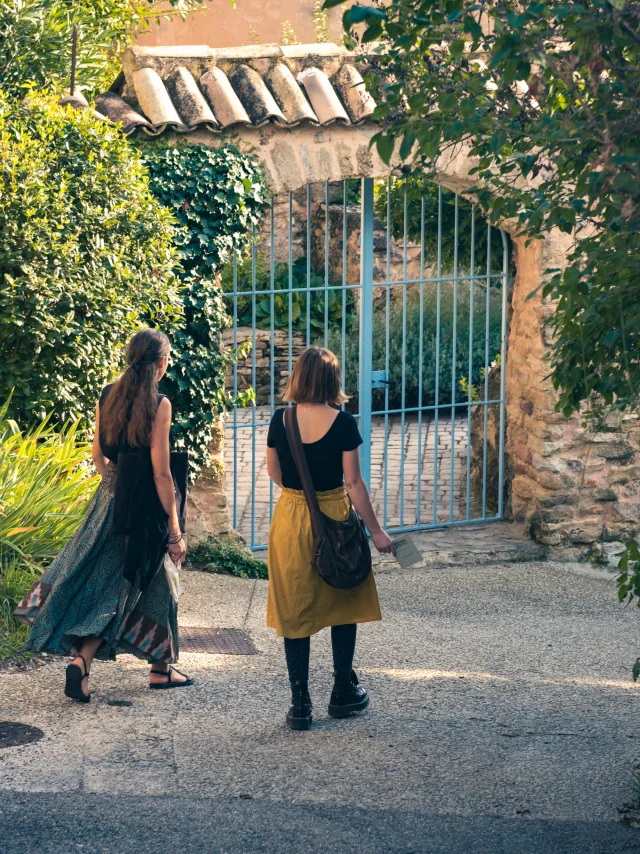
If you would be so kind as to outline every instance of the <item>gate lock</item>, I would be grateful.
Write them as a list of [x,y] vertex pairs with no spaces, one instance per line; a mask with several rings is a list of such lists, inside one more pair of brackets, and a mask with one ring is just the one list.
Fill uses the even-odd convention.
[[372,385],[372,389],[378,388],[382,388],[387,385],[391,384],[387,377],[387,373],[386,370],[379,370],[375,371],[372,371],[371,375]]

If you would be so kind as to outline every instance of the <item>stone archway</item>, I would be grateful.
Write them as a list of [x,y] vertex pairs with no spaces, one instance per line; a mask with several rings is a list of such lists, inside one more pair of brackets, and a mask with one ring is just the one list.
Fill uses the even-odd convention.
[[[109,92],[95,100],[99,110],[122,122],[125,133],[163,134],[214,147],[227,140],[250,145],[264,165],[267,180],[274,194],[295,191],[312,183],[359,178],[384,178],[401,165],[397,159],[386,166],[369,144],[378,127],[368,120],[375,105],[364,88],[359,69],[367,60],[334,45],[298,45],[287,48],[270,45],[218,50],[207,48],[131,48],[124,54],[123,73]],[[586,435],[578,417],[566,419],[555,411],[556,395],[547,377],[550,340],[546,325],[554,306],[542,298],[539,288],[549,267],[562,267],[570,238],[555,232],[529,244],[515,234],[511,223],[501,225],[512,236],[515,251],[516,273],[511,292],[506,373],[506,471],[511,473],[511,517],[559,556],[608,559],[616,547],[609,545],[634,528],[640,499],[640,472],[632,465],[639,432],[635,418],[618,419],[607,434]],[[195,492],[197,535],[229,528],[218,478],[205,479]],[[463,148],[437,164],[434,181],[460,194],[473,194],[472,162]]]

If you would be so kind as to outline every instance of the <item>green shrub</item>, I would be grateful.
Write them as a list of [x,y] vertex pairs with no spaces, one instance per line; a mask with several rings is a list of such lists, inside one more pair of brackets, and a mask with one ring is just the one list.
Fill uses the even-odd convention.
[[28,633],[28,629],[26,625],[16,622],[13,616],[14,609],[35,583],[40,574],[40,569],[36,566],[16,557],[9,557],[0,564],[0,661],[28,659],[31,655],[24,650],[24,646]]
[[187,560],[194,568],[206,571],[227,573],[244,578],[267,578],[267,567],[266,563],[255,558],[253,554],[246,546],[242,540],[230,535],[220,535],[199,543],[188,550]]
[[[294,293],[274,294],[273,299],[274,328],[289,328],[289,306],[291,302],[291,323],[293,331],[307,331],[307,257],[302,257],[293,262],[291,270],[291,285]],[[310,292],[309,307],[309,325],[311,336],[324,335],[325,321],[325,302],[329,325],[341,324],[343,311],[342,291],[334,285],[324,289],[325,276],[312,273],[309,279],[309,287],[323,289]],[[255,283],[251,257],[246,255],[240,258],[236,265],[237,291],[250,290],[262,291],[271,290],[270,271],[263,254],[259,253],[256,258],[255,269]],[[255,315],[257,328],[269,329],[271,325],[271,295],[266,295],[263,300],[256,295]],[[237,313],[238,325],[251,326],[253,322],[252,296],[241,296],[237,297]],[[283,262],[274,266],[273,291],[289,289],[289,263]],[[220,276],[223,290],[226,294],[234,289],[234,274],[233,263],[229,262],[223,268]],[[346,291],[345,305],[348,314],[354,304],[353,289]],[[234,305],[227,298],[227,309]]]
[[[419,401],[420,286],[408,285],[406,300],[406,340],[403,336],[403,306],[400,297],[391,301],[389,325],[389,408],[396,409],[402,406],[402,367],[403,349],[405,360],[405,407],[416,407]],[[423,320],[422,406],[435,405],[437,309],[436,285],[425,285]],[[439,399],[441,405],[452,401],[453,333],[453,284],[444,281],[441,285]],[[462,377],[469,382],[469,334],[470,288],[468,282],[458,282],[456,345],[456,403],[467,403],[468,393],[459,385]],[[479,390],[480,398],[484,396],[483,373],[485,362],[486,290],[477,283],[474,290],[472,382]],[[353,394],[357,388],[359,365],[359,347],[357,321],[347,327],[345,385],[348,394]],[[374,309],[373,370],[385,369],[386,339],[386,313],[384,300],[378,300]],[[490,294],[489,331],[489,363],[500,353],[501,329],[501,292],[493,289]],[[330,333],[329,345],[338,355],[341,351],[342,341],[341,331],[333,327]],[[374,410],[384,409],[384,391],[374,390]]]
[[[390,208],[392,236],[399,242],[404,239],[404,218],[405,192],[407,197],[407,236],[410,242],[420,243],[422,232],[423,199],[424,203],[424,238],[425,256],[433,260],[437,258],[438,247],[439,186],[422,173],[392,180],[389,206],[386,182],[375,183],[375,214],[385,224]],[[442,194],[441,229],[441,258],[443,266],[451,267],[454,257],[455,233],[455,194],[443,189]],[[471,203],[463,197],[458,198],[458,255],[461,266],[469,263],[471,247]],[[487,225],[481,213],[477,211],[475,219],[475,231],[474,252],[476,273],[486,273],[487,255]],[[503,256],[502,238],[499,229],[494,226],[491,233],[491,268],[494,275],[502,272]]]
[[[77,441],[78,422],[56,433],[46,420],[36,427],[22,433],[9,423],[0,424],[0,556],[19,557],[23,560],[36,563],[51,559],[73,534],[82,518],[86,505],[97,483],[97,477],[91,476],[87,463],[90,458],[90,445]],[[0,408],[0,423],[6,416],[7,403]]]
[[77,80],[91,91],[105,91],[121,69],[121,49],[142,32],[149,31],[152,22],[169,14],[185,14],[204,5],[204,0],[169,0],[170,5],[152,0],[31,0],[3,0],[0,4],[0,75],[4,91],[19,95],[23,87],[31,83],[41,88],[59,89],[68,85],[71,65],[71,40],[74,23],[79,29],[77,52]]
[[[163,382],[163,389],[172,401],[177,447],[189,447],[191,477],[210,462],[209,448],[216,419],[233,402],[225,392],[224,384],[228,365],[235,355],[222,347],[221,332],[229,323],[220,288],[215,281],[215,272],[230,256],[235,246],[240,251],[249,244],[252,229],[259,221],[266,198],[263,175],[256,161],[228,144],[217,150],[198,145],[168,146],[162,143],[145,147],[143,157],[149,171],[151,188],[156,197],[174,213],[182,228],[177,236],[182,266],[180,273],[183,287],[184,325],[172,335],[172,363]],[[246,392],[237,400],[241,405],[251,397]]]
[[9,414],[24,425],[37,423],[48,412],[59,422],[83,416],[91,420],[98,396],[119,363],[123,343],[144,323],[156,323],[171,334],[181,317],[182,307],[173,270],[178,258],[173,242],[177,232],[171,216],[151,194],[140,158],[115,126],[95,119],[90,112],[58,107],[52,100],[34,96],[19,104],[0,95],[0,232],[3,236],[0,257],[0,400],[10,398]]
[[6,418],[7,403],[0,407],[0,660],[24,657],[21,651],[27,632],[26,627],[15,623],[13,610],[40,575],[44,564],[51,560],[74,533],[82,518],[97,481],[91,474],[87,462],[90,457],[90,445],[77,441],[77,423],[59,432],[54,431],[47,421],[23,433],[14,422]]

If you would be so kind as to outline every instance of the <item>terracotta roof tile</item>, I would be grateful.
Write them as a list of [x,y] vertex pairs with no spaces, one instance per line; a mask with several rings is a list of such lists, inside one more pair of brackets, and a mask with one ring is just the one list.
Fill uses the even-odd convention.
[[357,66],[361,58],[334,44],[281,46],[275,45],[253,45],[237,48],[215,49],[204,46],[160,48],[129,48],[124,54],[122,79],[108,92],[96,99],[96,106],[111,119],[122,123],[125,134],[140,130],[154,136],[170,128],[185,133],[204,127],[215,133],[235,124],[244,124],[258,127],[271,122],[290,128],[305,121],[315,125],[360,123],[369,119],[376,104],[367,92]]
[[212,107],[221,129],[237,123],[251,125],[251,121],[241,101],[235,92],[228,78],[220,68],[214,66],[201,77],[199,83],[202,90]]

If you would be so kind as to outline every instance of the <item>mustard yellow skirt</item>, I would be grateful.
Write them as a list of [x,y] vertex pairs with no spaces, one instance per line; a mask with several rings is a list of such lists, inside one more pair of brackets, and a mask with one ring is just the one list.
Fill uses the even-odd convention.
[[[269,577],[267,615],[267,626],[274,628],[280,637],[295,638],[307,637],[328,626],[375,621],[382,619],[373,571],[359,587],[347,590],[334,589],[321,579],[311,562],[313,541],[310,516],[303,491],[284,488],[274,510],[268,541],[268,563]],[[334,490],[317,493],[321,510],[334,520],[345,520],[349,514],[350,504],[344,486]]]

